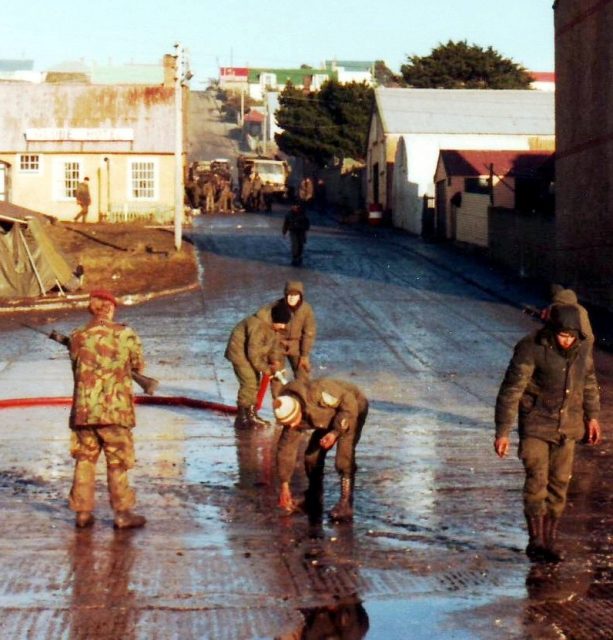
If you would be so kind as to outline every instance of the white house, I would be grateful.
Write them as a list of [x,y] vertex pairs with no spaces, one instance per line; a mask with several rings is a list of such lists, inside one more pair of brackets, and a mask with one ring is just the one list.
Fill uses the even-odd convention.
[[440,149],[456,149],[553,150],[555,144],[554,125],[554,93],[525,90],[457,90],[377,88],[375,92],[375,101],[369,129],[367,153],[367,203],[390,213],[393,225],[417,234],[421,234],[424,197],[434,200],[434,175]]

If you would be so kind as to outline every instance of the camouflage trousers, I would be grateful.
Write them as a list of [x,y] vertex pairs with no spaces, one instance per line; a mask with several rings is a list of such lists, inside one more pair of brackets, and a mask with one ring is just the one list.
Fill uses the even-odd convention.
[[135,505],[135,493],[129,486],[127,470],[134,467],[134,448],[132,432],[130,428],[113,425],[81,427],[71,431],[71,455],[76,461],[72,486],[69,497],[69,506],[74,511],[93,511],[95,504],[95,483],[96,465],[101,452],[104,451],[107,467],[107,484],[111,506],[114,511],[127,511]]

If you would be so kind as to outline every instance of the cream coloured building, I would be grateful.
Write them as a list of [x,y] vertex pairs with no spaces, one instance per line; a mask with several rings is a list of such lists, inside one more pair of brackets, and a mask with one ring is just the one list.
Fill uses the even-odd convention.
[[173,86],[103,85],[83,83],[43,83],[0,82],[0,188],[0,199],[68,221],[73,219],[78,210],[75,200],[76,185],[87,176],[92,201],[87,221],[130,219],[146,216],[161,222],[173,219],[175,203],[175,92]]

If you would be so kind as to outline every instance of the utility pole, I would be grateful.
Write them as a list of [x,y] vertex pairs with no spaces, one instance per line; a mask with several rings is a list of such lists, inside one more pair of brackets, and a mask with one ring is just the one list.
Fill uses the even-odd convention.
[[184,50],[180,43],[175,43],[175,51],[175,139],[175,200],[174,225],[175,247],[177,251],[181,249],[182,237],[182,226],[184,211],[184,178],[183,155],[183,139],[184,135],[183,118],[183,88],[187,86],[187,83],[193,76],[187,65]]
[[181,44],[175,43],[175,115],[175,196],[174,229],[175,248],[178,252],[181,248],[182,238],[183,206],[184,198],[183,175],[183,100],[182,92],[183,52]]
[[264,92],[264,116],[263,137],[262,135],[263,141],[262,147],[263,149],[263,155],[267,155],[267,138],[268,116],[268,102],[267,98],[268,94],[266,90]]

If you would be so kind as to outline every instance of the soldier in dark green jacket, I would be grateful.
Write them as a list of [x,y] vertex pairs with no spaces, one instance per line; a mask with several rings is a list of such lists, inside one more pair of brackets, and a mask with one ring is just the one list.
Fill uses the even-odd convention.
[[[268,323],[271,322],[271,310],[273,306],[284,301],[288,306],[291,314],[289,322],[284,331],[280,333],[281,341],[285,355],[289,361],[295,378],[304,381],[308,380],[311,372],[311,363],[310,356],[316,337],[317,327],[315,315],[312,307],[305,299],[304,284],[299,281],[287,281],[284,290],[284,297],[263,307],[256,313],[257,317]],[[283,383],[276,380],[271,380],[271,389],[273,398],[277,396]]]
[[339,521],[352,519],[353,513],[353,493],[356,470],[355,453],[368,412],[368,401],[357,386],[343,381],[326,378],[307,381],[295,380],[284,386],[272,405],[278,422],[284,426],[277,448],[277,466],[280,482],[279,506],[290,514],[300,507],[291,495],[290,484],[304,431],[313,430],[305,451],[305,468],[309,483],[307,494],[307,505],[319,509],[321,505],[323,476],[325,459],[328,450],[337,445],[335,464],[341,483],[341,497],[330,513],[332,518]]
[[509,435],[517,419],[519,428],[519,456],[525,468],[525,481],[523,491],[524,510],[528,526],[529,542],[526,552],[531,559],[558,562],[562,557],[555,545],[558,521],[564,509],[573,465],[575,442],[585,439],[590,444],[600,443],[599,408],[599,390],[592,357],[592,345],[582,331],[579,312],[576,306],[555,304],[552,308],[550,316],[544,328],[522,339],[516,346],[497,397],[495,417],[496,427],[495,452],[501,458],[507,455],[509,448]]
[[246,318],[236,325],[231,334],[224,355],[232,363],[239,385],[237,400],[238,411],[235,426],[240,427],[261,427],[269,424],[256,413],[256,403],[259,386],[262,375],[271,375],[282,368],[284,356],[278,333],[284,331],[290,318],[290,312],[286,304],[282,301],[271,308],[268,322],[253,315]]

